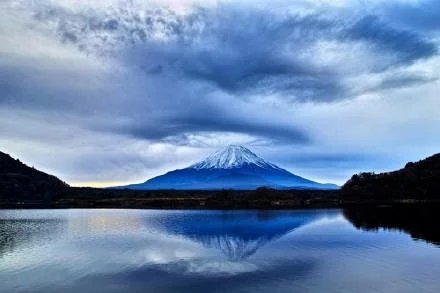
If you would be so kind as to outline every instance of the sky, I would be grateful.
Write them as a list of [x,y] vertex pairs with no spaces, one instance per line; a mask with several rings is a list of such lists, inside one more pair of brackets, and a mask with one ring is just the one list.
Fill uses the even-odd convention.
[[354,174],[363,171],[381,172],[400,168],[408,161],[415,161],[440,151],[440,56],[440,2],[435,0],[338,0],[210,1],[172,0],[156,1],[4,0],[0,2],[0,149],[41,170],[55,175],[73,186],[107,186],[139,182],[173,169],[182,168],[229,144],[243,145],[267,160],[294,173],[316,181],[342,184]]

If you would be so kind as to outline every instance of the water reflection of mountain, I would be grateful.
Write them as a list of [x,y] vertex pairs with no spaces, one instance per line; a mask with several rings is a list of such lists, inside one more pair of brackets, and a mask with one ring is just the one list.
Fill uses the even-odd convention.
[[246,258],[253,254],[264,245],[279,238],[288,233],[300,227],[329,214],[329,212],[307,212],[293,211],[295,212],[265,211],[258,212],[250,211],[209,211],[205,212],[197,212],[186,214],[180,214],[175,217],[169,217],[163,218],[159,225],[163,229],[168,233],[182,236],[202,244],[206,247],[218,249],[231,260],[238,260]]
[[366,230],[376,230],[380,228],[389,229],[396,229],[405,232],[415,239],[421,239],[433,244],[440,245],[440,230],[437,228],[440,221],[440,204],[402,204],[392,206],[355,206],[343,209],[343,214],[356,228]]

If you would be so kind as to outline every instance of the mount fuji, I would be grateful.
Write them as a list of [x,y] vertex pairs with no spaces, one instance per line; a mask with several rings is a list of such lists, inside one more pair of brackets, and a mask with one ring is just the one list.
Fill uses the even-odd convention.
[[175,170],[148,180],[143,183],[124,186],[117,188],[123,188],[145,190],[171,189],[188,190],[245,189],[255,189],[259,187],[267,187],[279,189],[335,189],[340,188],[336,185],[332,184],[323,184],[303,178],[264,160],[243,146],[231,145],[212,154],[205,159],[194,164],[186,168]]

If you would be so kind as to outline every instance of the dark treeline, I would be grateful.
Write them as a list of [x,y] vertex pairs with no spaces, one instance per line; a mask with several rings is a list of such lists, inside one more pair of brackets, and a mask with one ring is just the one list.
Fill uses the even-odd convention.
[[95,207],[140,208],[213,208],[220,209],[241,208],[243,209],[250,208],[260,209],[269,208],[337,207],[339,203],[339,196],[337,191],[310,190],[277,190],[266,188],[259,188],[255,190],[141,190],[119,189],[75,188],[69,188],[69,190],[58,197],[52,203],[52,207]]

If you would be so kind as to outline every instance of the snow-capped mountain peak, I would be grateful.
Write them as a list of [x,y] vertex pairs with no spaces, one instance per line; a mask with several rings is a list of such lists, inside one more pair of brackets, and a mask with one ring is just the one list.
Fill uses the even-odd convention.
[[190,166],[190,168],[199,169],[209,169],[213,168],[224,169],[228,169],[241,167],[245,165],[255,165],[259,167],[266,168],[279,168],[272,164],[267,162],[263,159],[259,157],[248,149],[242,146],[236,145],[229,145],[223,149],[212,154],[205,159]]
[[301,177],[270,163],[259,157],[248,149],[242,146],[230,145],[219,151],[212,154],[205,159],[188,167],[171,171],[148,180],[143,183],[124,186],[124,188],[151,190],[167,189],[186,190],[207,190],[230,189],[255,189],[262,186],[281,189],[289,188],[305,189],[303,188],[316,189],[332,189],[339,188],[335,185],[329,184],[323,184]]

